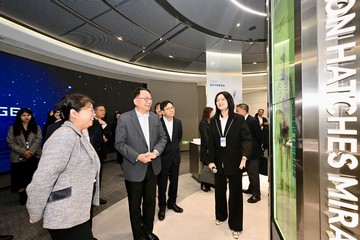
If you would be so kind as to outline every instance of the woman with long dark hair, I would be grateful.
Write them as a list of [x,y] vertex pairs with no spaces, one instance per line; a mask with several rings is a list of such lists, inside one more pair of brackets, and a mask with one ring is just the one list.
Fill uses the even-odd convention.
[[[234,102],[230,93],[224,91],[217,94],[215,98],[216,111],[215,115],[210,122],[209,151],[209,162],[208,167],[211,169],[216,168],[217,172],[215,175],[215,201],[216,219],[215,224],[219,225],[228,219],[228,224],[232,234],[233,238],[238,239],[240,233],[243,229],[243,207],[242,184],[242,171],[246,164],[246,162],[250,155],[252,146],[251,141],[251,135],[244,117],[234,112]],[[227,180],[229,187],[229,198],[227,202]]]
[[26,194],[25,189],[30,182],[33,175],[37,167],[38,161],[41,155],[41,150],[42,136],[41,129],[36,122],[32,111],[27,108],[21,108],[17,113],[13,126],[10,127],[7,136],[7,141],[11,151],[10,155],[11,165],[11,188],[12,192],[19,192],[19,200],[21,205],[25,205],[27,197]]
[[[210,128],[210,120],[213,115],[214,111],[215,110],[211,107],[205,107],[203,111],[202,119],[199,123],[199,129],[201,141],[200,150],[200,160],[204,165],[208,165],[209,161],[209,156],[208,143]],[[211,185],[208,183],[201,182],[201,189],[205,192],[211,191],[210,190]]]

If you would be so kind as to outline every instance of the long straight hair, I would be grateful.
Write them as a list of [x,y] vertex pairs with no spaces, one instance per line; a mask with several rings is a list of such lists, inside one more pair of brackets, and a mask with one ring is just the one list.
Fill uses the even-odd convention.
[[213,108],[211,107],[205,107],[203,111],[202,120],[200,121],[204,121],[209,123],[210,121],[210,117],[211,113],[213,110]]
[[29,131],[35,133],[33,134],[37,134],[38,129],[37,124],[34,117],[33,112],[28,108],[21,108],[17,113],[13,126],[13,132],[14,136],[16,136],[20,135],[23,128],[21,117],[21,116],[23,113],[27,113],[31,115],[31,118],[28,125],[28,129]]
[[232,96],[229,92],[225,91],[223,91],[216,94],[214,102],[215,103],[216,111],[215,116],[217,117],[221,116],[221,110],[218,108],[216,103],[218,96],[222,94],[225,98],[226,99],[228,104],[228,108],[229,116],[232,117],[235,115],[234,110],[234,101]]

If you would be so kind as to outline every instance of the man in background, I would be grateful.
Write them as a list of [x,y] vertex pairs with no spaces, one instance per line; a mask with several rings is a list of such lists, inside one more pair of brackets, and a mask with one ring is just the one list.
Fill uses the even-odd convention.
[[[158,178],[158,202],[159,208],[158,219],[161,221],[165,219],[165,208],[171,209],[177,213],[182,213],[183,209],[176,204],[176,200],[178,189],[178,183],[180,163],[181,156],[180,153],[180,144],[182,137],[183,133],[182,124],[180,120],[174,117],[175,115],[175,108],[172,102],[168,100],[164,100],[160,105],[163,117],[160,120],[167,137],[167,143],[165,148],[161,156],[161,171]],[[166,202],[166,192],[169,179],[168,198]]]
[[251,134],[252,146],[252,151],[247,163],[246,168],[248,175],[250,183],[248,189],[242,191],[247,194],[252,194],[252,196],[246,201],[250,203],[255,203],[261,200],[259,172],[259,160],[262,156],[262,152],[263,136],[260,126],[257,120],[249,114],[249,107],[246,103],[241,103],[236,106],[236,113],[243,115],[245,119]]

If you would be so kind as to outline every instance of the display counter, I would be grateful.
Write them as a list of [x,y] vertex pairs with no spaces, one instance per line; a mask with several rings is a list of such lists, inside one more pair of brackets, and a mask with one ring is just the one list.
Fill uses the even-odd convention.
[[195,179],[198,180],[198,177],[200,172],[203,167],[203,165],[200,161],[200,142],[201,141],[193,139],[195,140],[189,143],[189,154],[190,168],[190,172]]

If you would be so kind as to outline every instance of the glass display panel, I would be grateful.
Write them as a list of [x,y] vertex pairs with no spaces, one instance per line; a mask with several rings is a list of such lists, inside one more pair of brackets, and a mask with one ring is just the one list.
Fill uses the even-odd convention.
[[294,66],[295,62],[294,33],[294,5],[293,1],[281,0],[271,0],[271,13],[272,19],[271,23],[272,51],[271,61],[272,77],[271,81],[272,83],[272,112],[273,140],[272,150],[273,154],[273,185],[274,203],[272,216],[274,216],[273,220],[277,226],[283,239],[291,240],[296,239],[297,234],[296,209],[296,146],[295,145],[296,135],[294,103],[295,99],[295,70]]

